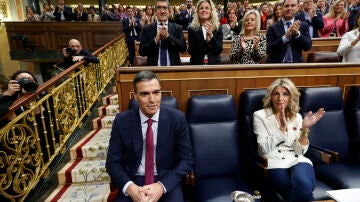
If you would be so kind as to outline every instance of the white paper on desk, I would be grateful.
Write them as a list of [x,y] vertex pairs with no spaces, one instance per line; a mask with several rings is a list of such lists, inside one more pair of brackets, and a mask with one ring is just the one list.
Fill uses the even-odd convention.
[[337,190],[327,191],[327,194],[338,202],[360,202],[360,189],[340,189],[342,190]]

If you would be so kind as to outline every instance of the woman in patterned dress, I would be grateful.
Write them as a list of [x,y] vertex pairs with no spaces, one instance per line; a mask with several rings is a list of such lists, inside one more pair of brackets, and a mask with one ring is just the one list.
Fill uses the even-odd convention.
[[230,59],[233,63],[238,64],[256,64],[262,61],[266,54],[266,35],[259,33],[260,27],[260,15],[258,11],[254,10],[250,10],[245,13],[243,19],[242,28],[240,34],[234,37],[232,44],[230,55]]

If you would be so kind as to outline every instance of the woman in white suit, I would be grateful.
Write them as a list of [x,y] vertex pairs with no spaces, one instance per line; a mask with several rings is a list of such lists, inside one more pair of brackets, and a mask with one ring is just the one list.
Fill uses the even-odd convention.
[[299,113],[299,100],[300,94],[295,85],[288,78],[281,78],[276,80],[267,88],[267,92],[263,100],[264,105],[264,109],[255,112],[253,116],[254,133],[257,135],[257,140],[259,147],[259,152],[268,158],[268,178],[276,190],[281,194],[285,201],[309,201],[313,200],[313,191],[315,184],[315,176],[311,161],[307,158],[303,156],[306,152],[309,146],[309,127],[316,123],[322,117],[325,112],[321,107],[314,115],[310,110],[303,119]]

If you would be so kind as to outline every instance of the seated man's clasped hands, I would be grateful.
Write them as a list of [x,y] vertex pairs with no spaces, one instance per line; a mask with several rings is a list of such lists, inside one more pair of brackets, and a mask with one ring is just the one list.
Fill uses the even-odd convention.
[[318,109],[316,113],[308,112],[303,119],[299,113],[299,100],[300,94],[292,81],[286,78],[281,78],[276,80],[268,87],[267,92],[263,100],[264,105],[264,109],[255,112],[253,116],[254,133],[256,133],[259,152],[268,159],[268,178],[271,184],[274,188],[282,197],[286,201],[310,201],[314,199],[313,192],[315,185],[315,173],[310,160],[304,156],[308,149],[310,143],[308,138],[310,133],[309,127],[315,124],[321,119],[325,112],[323,108]]

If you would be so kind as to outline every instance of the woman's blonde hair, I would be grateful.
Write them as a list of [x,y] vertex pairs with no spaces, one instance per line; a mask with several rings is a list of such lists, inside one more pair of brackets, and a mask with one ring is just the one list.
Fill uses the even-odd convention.
[[240,34],[244,34],[245,32],[245,20],[247,16],[251,14],[255,14],[256,18],[256,23],[255,34],[259,33],[261,26],[261,24],[260,15],[258,11],[254,9],[253,9],[246,11],[246,12],[243,17],[242,27],[241,30]]
[[271,108],[273,107],[273,103],[271,101],[271,97],[273,92],[275,88],[279,86],[283,87],[287,90],[289,94],[289,98],[288,105],[285,110],[285,116],[291,120],[292,120],[297,117],[296,116],[296,115],[299,111],[299,103],[300,93],[294,84],[290,79],[286,78],[279,78],[272,82],[271,84],[267,89],[266,95],[263,99],[263,107],[266,108]]
[[344,8],[340,15],[340,18],[343,18],[341,19],[345,18],[346,14],[345,6],[346,4],[345,0],[336,0],[330,7],[329,11],[326,15],[326,17],[330,18],[337,17],[335,16],[335,12],[334,10],[335,6],[339,4],[341,2],[345,3],[344,4]]
[[194,14],[192,22],[189,26],[195,30],[199,30],[201,29],[201,25],[200,20],[198,14],[200,6],[203,2],[207,2],[209,3],[211,8],[210,19],[210,23],[211,23],[214,30],[218,30],[220,26],[220,23],[218,18],[218,14],[216,10],[216,8],[212,0],[199,0],[197,4],[195,13]]

